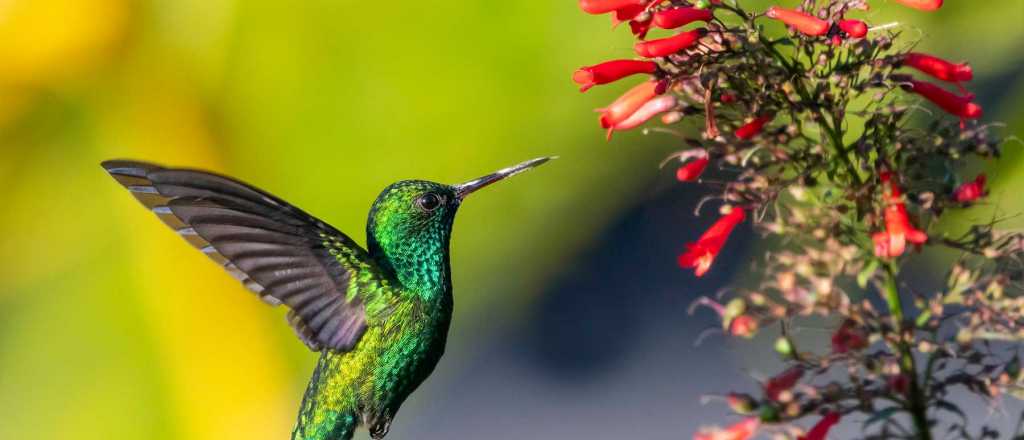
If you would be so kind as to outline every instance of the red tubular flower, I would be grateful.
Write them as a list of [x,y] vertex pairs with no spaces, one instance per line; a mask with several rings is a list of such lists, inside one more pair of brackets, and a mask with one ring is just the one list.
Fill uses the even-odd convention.
[[973,79],[973,69],[966,63],[962,63],[958,64],[927,54],[911,52],[904,55],[902,61],[904,65],[920,71],[942,81],[953,82],[969,81]]
[[807,35],[814,36],[821,36],[826,34],[830,27],[829,23],[811,15],[800,11],[773,6],[768,9],[765,15],[770,18],[776,19],[792,27],[798,31]]
[[868,33],[868,28],[865,22],[859,20],[849,19],[839,20],[838,24],[839,28],[851,38],[863,38]]
[[580,0],[579,5],[583,11],[592,14],[602,14],[615,11],[637,5],[643,5],[646,0]]
[[580,91],[583,92],[596,85],[611,83],[620,79],[631,75],[644,73],[651,74],[655,72],[658,67],[656,63],[649,61],[627,60],[613,60],[596,65],[581,68],[576,71],[573,76],[573,81],[581,85]]
[[613,26],[616,26],[621,23],[632,20],[646,10],[647,6],[643,4],[636,4],[615,10],[612,16]]
[[658,11],[653,14],[653,26],[664,29],[674,29],[696,21],[710,21],[713,15],[710,9],[701,9],[690,7],[681,7]]
[[798,437],[798,440],[825,440],[830,429],[840,421],[840,413],[832,411],[826,415],[810,429],[806,435]]
[[744,140],[748,140],[760,133],[765,125],[773,119],[769,116],[760,116],[747,123],[736,130],[734,134],[738,138]]
[[882,180],[890,185],[890,192],[887,197],[887,205],[884,211],[885,230],[874,234],[872,238],[874,242],[876,255],[885,258],[896,258],[904,253],[907,242],[920,245],[927,241],[928,237],[926,233],[915,228],[910,221],[905,205],[902,199],[900,189],[894,181],[889,173],[882,174]]
[[983,113],[982,107],[970,100],[974,97],[970,95],[963,96],[957,95],[933,84],[928,82],[914,80],[910,80],[909,90],[924,97],[948,113],[959,117],[963,119],[975,119],[981,117]]
[[695,159],[683,165],[678,169],[676,175],[678,181],[685,182],[690,182],[699,179],[709,163],[709,159],[705,156],[705,157]]
[[969,203],[977,200],[986,195],[985,185],[986,183],[986,174],[980,174],[972,181],[964,183],[955,189],[953,193],[953,199],[959,203]]
[[897,2],[909,7],[925,11],[934,11],[939,9],[943,4],[943,0],[894,0]]
[[765,394],[770,400],[777,401],[782,393],[793,388],[804,375],[804,369],[800,366],[794,366],[771,378],[763,384],[763,389]]
[[706,29],[702,28],[698,28],[690,31],[682,32],[672,37],[636,43],[635,48],[636,53],[647,58],[651,58],[667,56],[676,53],[693,45],[696,41],[707,33]]
[[745,219],[745,213],[742,207],[733,207],[729,213],[722,217],[705,232],[696,242],[687,244],[687,251],[678,257],[678,264],[684,268],[694,268],[696,276],[703,276],[709,269],[734,228]]
[[725,429],[717,428],[705,428],[694,435],[693,440],[747,440],[753,437],[757,430],[760,424],[760,420],[756,417],[749,417]]
[[636,86],[628,91],[607,107],[602,109],[598,109],[602,114],[599,120],[602,128],[610,128],[626,119],[646,103],[652,99],[657,95],[657,91],[658,83],[654,81],[646,81]]
[[856,323],[851,320],[846,320],[838,330],[832,335],[831,340],[832,350],[834,353],[841,354],[849,352],[862,350],[868,346],[868,341],[866,336],[863,331],[856,327]]
[[665,95],[651,99],[624,120],[608,127],[606,139],[610,140],[614,131],[623,131],[635,128],[643,124],[653,117],[676,107],[678,103],[677,98],[672,95]]

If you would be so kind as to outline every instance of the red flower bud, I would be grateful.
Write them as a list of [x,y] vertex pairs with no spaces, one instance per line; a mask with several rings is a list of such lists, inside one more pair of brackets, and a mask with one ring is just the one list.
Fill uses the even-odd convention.
[[986,195],[985,185],[986,183],[986,174],[980,174],[972,181],[964,183],[955,189],[953,193],[953,199],[959,203],[969,203],[977,200]]
[[578,69],[573,76],[573,81],[581,85],[581,93],[596,85],[611,83],[620,79],[631,75],[644,73],[651,74],[655,72],[658,67],[656,63],[649,61],[627,60],[614,60],[595,65]]
[[798,437],[798,440],[825,440],[830,429],[840,421],[840,413],[832,411],[826,415],[810,429],[806,435]]
[[868,27],[863,21],[850,19],[839,20],[838,24],[839,28],[851,38],[863,38],[868,33]]
[[678,102],[676,97],[672,95],[665,95],[651,99],[624,120],[618,123],[608,127],[606,139],[610,140],[614,131],[623,131],[635,128],[643,124],[653,117],[659,114],[672,109],[676,107]]
[[710,21],[713,15],[710,9],[701,9],[690,7],[680,7],[676,8],[658,11],[653,14],[653,25],[659,28],[666,29],[674,29],[696,21]]
[[676,176],[679,181],[684,182],[690,182],[699,179],[709,163],[707,156],[695,159],[681,166],[677,171]]
[[602,113],[600,121],[602,128],[609,128],[623,121],[635,112],[646,103],[655,97],[657,94],[658,83],[654,81],[646,81],[638,85],[628,91],[607,107],[597,110]]
[[934,11],[939,9],[943,4],[943,0],[894,0],[897,2],[909,7],[925,11]]
[[643,57],[650,58],[667,56],[676,53],[693,45],[696,41],[707,33],[706,29],[702,28],[684,32],[682,32],[672,37],[636,43],[635,48],[636,53]]
[[970,81],[973,77],[973,69],[966,63],[957,64],[931,55],[920,53],[908,53],[903,56],[903,65],[913,68],[940,80],[950,82]]
[[826,34],[830,27],[828,22],[820,19],[804,12],[772,6],[768,10],[765,15],[770,18],[776,19],[794,28],[799,32],[812,36],[821,36]]
[[922,96],[947,112],[963,119],[975,119],[981,117],[983,113],[982,107],[971,101],[974,97],[970,95],[964,96],[960,96],[946,90],[931,83],[914,80],[910,80],[909,90]]
[[719,99],[721,103],[725,104],[729,104],[735,102],[737,99],[736,95],[731,93],[722,93]]
[[678,257],[678,264],[684,268],[694,268],[696,276],[700,277],[706,273],[709,269],[735,227],[745,219],[745,213],[742,207],[733,207],[729,213],[722,217],[714,224],[695,242],[687,244],[687,251]]
[[762,385],[766,396],[771,400],[778,400],[782,392],[787,391],[794,387],[803,376],[804,372],[803,367],[795,366],[771,378]]
[[646,0],[580,0],[579,5],[583,11],[592,14],[603,14],[636,5],[643,5]]
[[761,116],[754,119],[737,129],[734,134],[738,138],[744,140],[748,140],[760,133],[765,125],[773,119],[769,116]]

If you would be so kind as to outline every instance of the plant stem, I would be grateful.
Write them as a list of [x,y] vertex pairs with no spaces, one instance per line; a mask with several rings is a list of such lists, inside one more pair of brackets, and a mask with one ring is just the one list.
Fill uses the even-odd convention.
[[837,156],[847,168],[851,179],[857,187],[862,183],[856,167],[848,156],[848,152],[843,141],[840,127],[833,114],[833,124],[830,124],[824,113],[818,105],[812,101],[811,97],[802,79],[805,73],[800,71],[794,65],[789,63],[783,55],[774,47],[774,43],[761,36],[760,41],[768,50],[772,57],[778,61],[789,73],[793,81],[795,89],[804,104],[815,112],[819,126],[825,131],[835,150]]
[[886,274],[884,286],[884,296],[893,319],[893,324],[897,335],[896,348],[900,355],[900,370],[909,380],[908,400],[905,408],[910,414],[914,424],[917,438],[923,440],[931,440],[930,426],[927,417],[927,405],[925,393],[921,386],[917,372],[915,359],[912,352],[911,342],[913,338],[908,339],[904,336],[906,332],[914,333],[914,326],[906,324],[897,286],[896,279],[898,270],[894,262],[886,265]]

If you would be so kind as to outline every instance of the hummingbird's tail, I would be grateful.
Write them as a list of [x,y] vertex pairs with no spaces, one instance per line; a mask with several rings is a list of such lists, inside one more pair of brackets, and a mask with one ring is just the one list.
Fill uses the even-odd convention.
[[354,403],[343,398],[339,395],[338,390],[332,390],[329,381],[331,368],[329,355],[325,354],[320,357],[303,398],[296,425],[292,434],[292,440],[350,440],[359,424],[360,420],[357,414]]
[[292,440],[351,440],[358,424],[358,419],[352,411],[344,414],[335,413],[326,415],[320,422],[304,423],[301,416],[292,434]]

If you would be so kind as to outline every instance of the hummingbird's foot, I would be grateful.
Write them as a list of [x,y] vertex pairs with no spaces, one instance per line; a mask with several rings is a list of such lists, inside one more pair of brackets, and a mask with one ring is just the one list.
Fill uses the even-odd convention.
[[391,418],[389,417],[378,421],[371,426],[369,430],[371,438],[375,440],[380,440],[384,438],[388,433],[390,428],[391,422]]

